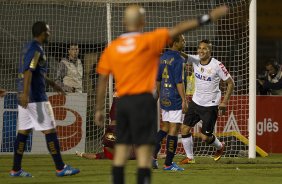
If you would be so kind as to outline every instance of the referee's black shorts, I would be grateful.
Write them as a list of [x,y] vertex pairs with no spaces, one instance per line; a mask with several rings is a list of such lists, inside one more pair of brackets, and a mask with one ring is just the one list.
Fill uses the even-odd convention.
[[150,144],[154,145],[156,143],[157,123],[157,105],[153,95],[148,93],[143,94],[123,96],[118,98],[116,106],[117,117],[116,134],[116,144],[134,144],[139,145],[146,144]]
[[187,125],[188,126],[193,127],[201,120],[203,121],[202,128],[202,132],[204,135],[211,136],[214,130],[215,125],[218,115],[218,106],[212,106],[206,107],[198,105],[195,102],[191,101],[188,106],[188,111],[185,115],[183,124]]

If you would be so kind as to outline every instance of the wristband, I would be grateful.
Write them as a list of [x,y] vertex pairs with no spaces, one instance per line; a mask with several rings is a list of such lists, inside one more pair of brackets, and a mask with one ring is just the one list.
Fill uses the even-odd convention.
[[203,15],[199,17],[198,18],[198,22],[200,26],[206,25],[207,24],[211,22],[211,19],[209,14],[204,14],[206,15]]

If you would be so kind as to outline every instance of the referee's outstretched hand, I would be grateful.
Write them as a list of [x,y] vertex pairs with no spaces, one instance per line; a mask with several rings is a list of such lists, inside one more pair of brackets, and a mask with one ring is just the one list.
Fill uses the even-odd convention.
[[96,110],[95,115],[95,124],[100,127],[103,127],[104,125],[104,116],[105,118],[104,110]]
[[212,10],[211,9],[210,15],[211,21],[215,22],[216,21],[220,18],[226,15],[227,14],[229,9],[228,6],[224,5],[222,6],[220,6]]

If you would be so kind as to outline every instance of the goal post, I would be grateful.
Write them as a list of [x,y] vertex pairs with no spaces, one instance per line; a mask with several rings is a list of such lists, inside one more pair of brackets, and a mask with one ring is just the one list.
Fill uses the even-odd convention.
[[[130,3],[141,4],[146,10],[146,25],[143,31],[150,31],[158,27],[170,27],[182,21],[207,13],[218,5],[227,4],[230,8],[229,14],[214,24],[210,24],[184,34],[187,44],[184,52],[191,54],[196,54],[198,42],[203,39],[209,39],[213,44],[212,56],[222,62],[227,68],[235,81],[235,88],[227,108],[227,115],[219,118],[215,128],[215,132],[221,140],[226,142],[227,151],[224,156],[232,157],[237,156],[241,152],[248,152],[254,156],[256,152],[255,139],[256,134],[255,119],[255,89],[254,78],[255,50],[251,44],[255,38],[249,22],[252,11],[249,0],[115,0],[73,0],[69,1],[61,0],[0,0],[0,66],[0,80],[2,87],[13,93],[16,92],[16,83],[18,63],[21,49],[25,43],[31,39],[31,27],[33,22],[43,20],[49,23],[51,28],[51,36],[50,41],[44,48],[49,62],[48,71],[49,78],[56,78],[56,71],[58,63],[62,57],[66,57],[68,43],[77,42],[81,51],[79,56],[83,63],[84,73],[83,79],[84,95],[72,94],[67,97],[64,108],[81,110],[83,122],[76,127],[65,130],[70,131],[65,135],[72,135],[71,131],[78,128],[83,128],[83,137],[76,137],[72,141],[82,141],[84,135],[85,152],[95,152],[101,150],[102,146],[101,140],[104,130],[94,125],[94,115],[97,79],[98,75],[95,70],[100,56],[105,46],[125,31],[123,27],[122,18],[125,7]],[[16,113],[16,99],[9,101],[10,96],[0,99],[0,137],[1,144],[0,153],[9,152],[13,144],[13,139],[6,139],[8,135],[15,136]],[[196,136],[201,127],[197,126],[193,130],[195,143],[194,148],[197,156],[206,156],[213,152],[213,148],[206,145]],[[74,123],[74,115],[69,111],[63,118],[58,116],[56,120],[60,126],[68,126]],[[112,100],[114,85],[113,78],[110,76],[106,101],[106,112],[108,113]],[[69,144],[73,146],[65,148],[70,153],[76,149],[75,144]],[[182,155],[184,151],[180,141],[177,153]],[[249,139],[249,147],[240,135]],[[81,95],[85,98],[83,103],[79,103]],[[48,92],[53,95],[52,90],[48,88]],[[108,117],[104,124],[110,123]],[[224,82],[220,88],[225,89]],[[249,127],[253,126],[252,133]],[[43,142],[41,147],[46,147]],[[55,99],[62,99],[51,97]]]
[[256,158],[256,106],[256,62],[256,54],[257,46],[256,48],[257,33],[256,35],[257,27],[257,1],[255,0],[251,0],[250,4],[249,17],[250,23],[249,28],[250,26],[249,45],[249,66],[250,70],[249,79],[250,88],[249,93],[249,152],[248,157],[251,158]]

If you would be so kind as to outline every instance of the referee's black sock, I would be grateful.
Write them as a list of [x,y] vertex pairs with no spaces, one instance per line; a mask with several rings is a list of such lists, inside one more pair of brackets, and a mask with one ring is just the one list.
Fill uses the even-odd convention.
[[167,138],[166,148],[167,150],[166,152],[167,154],[165,162],[165,165],[168,166],[172,165],[172,163],[176,150],[177,146],[178,138],[179,137],[175,136],[168,135]]
[[14,153],[13,166],[12,170],[15,171],[19,171],[21,168],[21,164],[24,151],[26,143],[28,137],[29,136],[24,134],[18,133],[14,144]]
[[137,178],[137,184],[150,184],[151,182],[151,170],[148,168],[138,168],[137,175],[138,175]]
[[61,155],[59,142],[57,137],[57,133],[48,133],[50,134],[45,134],[46,141],[47,145],[47,147],[51,155],[56,166],[56,169],[59,171],[63,169],[65,165],[62,159]]
[[112,183],[115,184],[124,184],[124,168],[123,166],[117,167],[119,166],[113,166],[112,169]]
[[156,139],[157,145],[156,143],[155,149],[153,155],[154,158],[156,159],[159,152],[161,148],[161,144],[164,137],[165,138],[167,136],[167,132],[163,131],[164,130],[159,130],[157,134],[157,141]]

